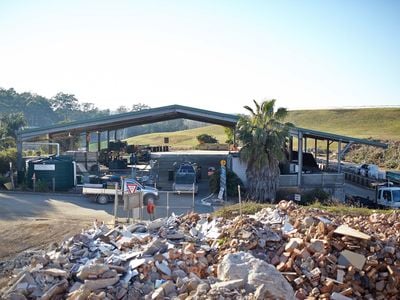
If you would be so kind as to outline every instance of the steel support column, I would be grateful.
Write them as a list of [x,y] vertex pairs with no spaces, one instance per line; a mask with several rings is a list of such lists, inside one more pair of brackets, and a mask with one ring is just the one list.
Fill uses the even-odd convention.
[[338,149],[337,153],[338,157],[337,156],[338,167],[337,169],[338,173],[341,173],[341,155],[342,157],[341,148],[341,141],[338,141]]
[[298,135],[298,169],[297,184],[300,188],[302,182],[302,178],[303,160],[303,136],[302,132],[299,132]]
[[97,131],[97,149],[99,153],[101,149],[101,132]]
[[293,136],[290,136],[289,139],[289,158],[288,156],[289,163],[291,163],[293,158]]
[[317,160],[318,148],[317,141],[318,141],[315,137],[314,142],[314,152],[315,156],[314,154],[315,160]]
[[327,140],[326,155],[326,160],[325,169],[328,169],[329,165],[329,150],[330,142],[331,141]]

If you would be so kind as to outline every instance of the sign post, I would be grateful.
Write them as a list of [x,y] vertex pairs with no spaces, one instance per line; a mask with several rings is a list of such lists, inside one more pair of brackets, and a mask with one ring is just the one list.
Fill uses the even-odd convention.
[[117,222],[117,218],[118,202],[118,184],[116,181],[115,186],[115,191],[114,208],[114,226],[115,226]]
[[13,170],[12,166],[12,162],[9,162],[10,172],[10,178],[12,189],[13,190],[15,189],[14,182]]
[[35,193],[36,189],[36,176],[34,172],[32,177],[33,185],[33,190]]
[[241,189],[239,184],[238,186],[238,190],[239,204],[240,212],[240,216],[242,216],[242,208],[241,193]]

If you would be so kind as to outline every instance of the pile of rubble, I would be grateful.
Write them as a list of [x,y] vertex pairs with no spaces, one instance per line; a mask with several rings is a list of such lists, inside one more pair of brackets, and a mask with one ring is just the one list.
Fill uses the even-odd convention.
[[60,245],[54,244],[48,252],[23,256],[26,264],[20,260],[1,265],[12,273],[10,284],[0,292],[1,299],[192,299],[399,299],[400,292],[397,287],[400,282],[400,225],[399,214],[362,216],[335,216],[320,210],[302,208],[283,200],[274,208],[265,209],[251,216],[239,216],[233,219],[213,218],[209,215],[191,214],[112,228],[100,224],[69,239]]

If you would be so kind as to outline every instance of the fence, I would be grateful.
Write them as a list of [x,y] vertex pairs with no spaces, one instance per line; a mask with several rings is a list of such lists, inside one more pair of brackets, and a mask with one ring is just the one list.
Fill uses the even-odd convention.
[[[178,215],[194,211],[196,210],[195,203],[195,193],[192,191],[159,191],[159,198],[154,202],[155,206],[154,218],[170,217],[173,213]],[[121,197],[116,196],[114,202],[114,220],[126,218],[128,224],[131,220],[146,220],[150,219],[150,215],[147,212],[147,207],[146,196],[139,192],[132,194],[128,194],[126,193]]]

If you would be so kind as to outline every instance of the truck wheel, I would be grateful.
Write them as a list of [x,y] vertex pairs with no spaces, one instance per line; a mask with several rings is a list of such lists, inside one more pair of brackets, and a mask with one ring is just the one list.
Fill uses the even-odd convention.
[[107,195],[98,195],[96,199],[97,203],[102,204],[103,204],[103,205],[108,203],[109,201],[109,196]]

